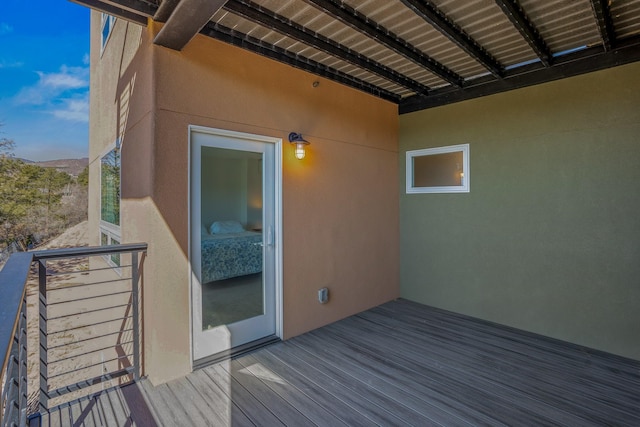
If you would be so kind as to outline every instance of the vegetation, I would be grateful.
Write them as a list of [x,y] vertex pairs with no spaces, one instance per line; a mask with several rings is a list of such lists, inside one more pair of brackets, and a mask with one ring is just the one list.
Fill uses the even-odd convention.
[[26,250],[34,244],[59,234],[66,229],[86,219],[88,176],[86,169],[78,178],[52,168],[47,168],[34,164],[30,164],[13,157],[12,151],[15,145],[11,139],[3,138],[0,141],[0,252],[6,252],[10,249],[17,250]]

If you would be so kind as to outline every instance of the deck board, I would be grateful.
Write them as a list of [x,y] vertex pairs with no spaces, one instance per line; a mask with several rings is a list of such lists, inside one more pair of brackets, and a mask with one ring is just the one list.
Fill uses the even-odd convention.
[[265,425],[316,426],[425,425],[441,426],[568,425],[593,426],[599,425],[640,426],[640,362],[437,309],[404,300],[396,300],[308,333],[199,370],[183,378],[154,387],[147,379],[123,389],[115,389],[43,416],[43,426],[89,425],[180,426],[260,426]]

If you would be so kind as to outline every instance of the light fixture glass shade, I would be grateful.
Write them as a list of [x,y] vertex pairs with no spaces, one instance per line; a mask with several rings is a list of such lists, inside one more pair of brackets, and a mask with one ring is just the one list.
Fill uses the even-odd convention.
[[295,145],[295,157],[298,159],[303,159],[305,156],[305,150],[304,146],[309,144],[309,142],[305,140],[301,133],[291,132],[288,137],[290,143]]

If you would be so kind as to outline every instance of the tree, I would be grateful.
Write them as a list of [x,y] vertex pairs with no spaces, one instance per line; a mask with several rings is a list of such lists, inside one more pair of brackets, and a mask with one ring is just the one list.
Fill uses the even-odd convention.
[[88,187],[89,179],[89,168],[87,165],[78,176],[76,180],[77,184],[78,184],[84,187]]
[[[2,137],[4,138],[0,138],[0,157],[9,157],[13,155],[13,150],[15,146],[14,140],[6,138]],[[2,125],[4,124],[0,123],[0,127],[4,126]]]
[[60,232],[86,218],[86,198],[87,187],[76,184],[70,175],[52,168],[45,168],[35,164],[29,164],[13,157],[12,152],[15,145],[11,139],[4,138],[0,140],[0,250],[9,245],[16,244],[25,250],[35,238],[47,238]]

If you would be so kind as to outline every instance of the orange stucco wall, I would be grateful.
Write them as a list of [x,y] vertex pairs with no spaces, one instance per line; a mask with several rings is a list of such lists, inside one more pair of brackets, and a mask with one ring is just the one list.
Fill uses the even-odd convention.
[[[188,223],[188,125],[196,125],[263,135],[286,139],[290,131],[300,132],[311,142],[304,160],[295,159],[292,146],[285,142],[283,156],[283,336],[288,338],[348,316],[399,296],[399,266],[398,117],[395,105],[296,69],[202,36],[196,36],[181,53],[150,44],[154,30],[153,24],[139,35],[138,62],[133,63],[144,84],[135,88],[130,106],[150,105],[148,113],[130,113],[124,136],[122,168],[122,229],[124,242],[145,241],[150,245],[144,268],[145,371],[155,384],[186,374],[190,369]],[[323,306],[317,302],[317,289],[329,287],[331,301]]]

